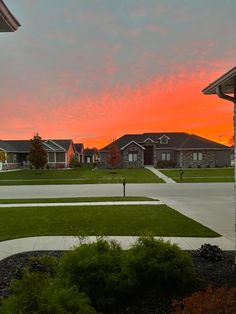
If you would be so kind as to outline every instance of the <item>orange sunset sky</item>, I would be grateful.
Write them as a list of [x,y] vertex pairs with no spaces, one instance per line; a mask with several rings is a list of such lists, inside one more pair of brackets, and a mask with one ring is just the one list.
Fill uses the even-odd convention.
[[203,95],[201,90],[218,77],[236,65],[236,43],[235,39],[236,19],[236,0],[230,0],[98,0],[20,0],[5,0],[6,4],[22,25],[15,33],[0,33],[0,79],[1,139],[30,139],[37,132],[44,138],[60,139],[70,138],[77,142],[83,142],[86,147],[96,146],[100,148],[113,139],[128,133],[159,132],[183,132],[193,133],[226,144],[233,135],[233,107],[231,103],[212,96]]

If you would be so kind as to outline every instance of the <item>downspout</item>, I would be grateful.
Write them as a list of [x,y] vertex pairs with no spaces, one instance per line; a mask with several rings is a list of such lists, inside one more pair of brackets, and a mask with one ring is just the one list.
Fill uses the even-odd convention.
[[225,100],[233,102],[234,106],[234,115],[233,119],[234,123],[234,194],[235,212],[235,217],[234,221],[235,227],[234,225],[235,237],[235,252],[234,269],[236,272],[236,86],[235,84],[234,91],[234,97],[228,95],[222,92],[221,86],[216,87],[216,94],[217,94],[219,98],[225,99]]

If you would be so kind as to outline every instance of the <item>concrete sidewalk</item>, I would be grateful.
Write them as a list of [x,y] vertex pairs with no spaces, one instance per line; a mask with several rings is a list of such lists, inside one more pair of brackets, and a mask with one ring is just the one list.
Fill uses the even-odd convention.
[[0,204],[0,208],[24,207],[44,207],[65,206],[104,206],[125,205],[161,205],[165,204],[161,201],[155,200],[157,201],[117,201],[97,202],[74,202],[54,203],[46,203],[48,202],[42,203],[18,203],[16,204],[12,203],[4,204]]
[[155,168],[153,167],[155,166],[145,166],[145,168],[149,170],[154,173],[154,174],[160,178],[166,183],[177,183],[174,180],[165,175],[161,172]]
[[[69,250],[78,245],[82,243],[87,243],[91,242],[96,241],[97,237],[95,236],[84,237],[66,236],[43,236],[39,237],[33,237],[23,238],[5,241],[0,242],[0,261],[12,255],[24,252],[32,251],[47,250]],[[217,245],[223,250],[234,250],[234,242],[223,237],[211,238],[182,237],[158,237],[157,235],[156,239],[162,239],[165,241],[169,241],[178,245],[181,249],[186,250],[195,250],[199,248],[203,244],[208,243],[213,245]],[[138,238],[137,236],[108,236],[104,239],[116,240],[121,246],[124,250],[129,248]]]

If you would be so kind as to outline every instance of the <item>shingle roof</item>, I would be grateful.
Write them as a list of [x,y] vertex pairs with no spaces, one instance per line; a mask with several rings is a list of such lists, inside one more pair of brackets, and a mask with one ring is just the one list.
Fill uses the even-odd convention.
[[[215,142],[199,136],[193,134],[189,134],[184,132],[163,132],[159,133],[154,133],[132,134],[128,134],[121,137],[115,141],[120,149],[124,146],[128,144],[129,142],[134,141],[140,144],[145,144],[145,140],[150,139],[154,141],[154,142],[158,142],[158,147],[163,148],[169,148],[178,150],[179,149],[229,149],[229,147]],[[165,134],[169,139],[168,144],[160,144],[159,139]],[[99,152],[106,152],[110,144],[102,148]]]
[[53,140],[55,139],[50,140],[52,141],[59,145],[65,149],[68,150],[72,142],[72,140],[70,139],[65,139],[61,140],[63,139],[56,140],[58,139]]
[[[7,152],[16,152],[23,153],[23,152],[27,153],[29,152],[31,148],[31,144],[30,140],[0,140],[0,150],[1,148]],[[43,140],[43,144],[44,142],[49,146],[44,145],[47,151],[59,151],[68,150],[72,141],[71,139],[66,139],[64,140]]]
[[1,140],[0,143],[0,148],[2,148],[8,152],[29,152],[30,150],[31,145],[30,140]]
[[230,149],[230,147],[207,139],[193,134],[192,133],[180,147],[182,149],[196,148],[203,149]]
[[84,151],[84,155],[87,156],[94,156],[92,155],[97,154],[97,150],[94,148],[86,148]]
[[77,152],[81,154],[82,152],[83,147],[84,147],[82,143],[75,143],[74,145]]

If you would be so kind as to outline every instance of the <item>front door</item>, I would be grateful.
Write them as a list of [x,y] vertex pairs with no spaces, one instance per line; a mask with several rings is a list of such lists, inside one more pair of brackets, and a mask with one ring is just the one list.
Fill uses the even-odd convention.
[[153,146],[151,145],[147,146],[145,146],[144,155],[144,165],[153,165]]

